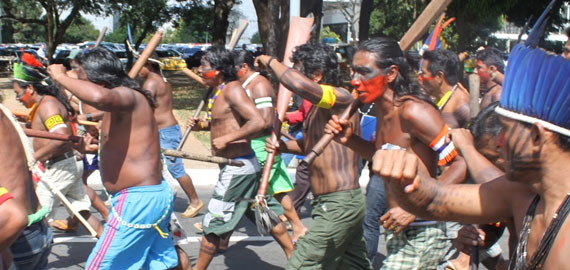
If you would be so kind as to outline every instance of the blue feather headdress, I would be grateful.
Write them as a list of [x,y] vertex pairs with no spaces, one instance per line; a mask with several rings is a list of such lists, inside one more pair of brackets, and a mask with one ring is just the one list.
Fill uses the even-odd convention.
[[558,55],[536,48],[539,38],[544,30],[546,23],[545,17],[556,0],[553,0],[537,21],[524,44],[517,44],[510,53],[499,106],[496,108],[496,112],[502,116],[532,124],[539,123],[546,128],[563,135],[570,136],[570,61]]

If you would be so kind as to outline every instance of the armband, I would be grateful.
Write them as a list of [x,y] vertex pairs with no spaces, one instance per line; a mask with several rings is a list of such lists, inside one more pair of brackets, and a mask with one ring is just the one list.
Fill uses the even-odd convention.
[[8,200],[13,198],[13,195],[4,187],[0,187],[0,205],[7,201]]
[[65,128],[67,127],[61,115],[57,114],[48,118],[44,123],[49,132],[53,132],[58,129],[61,128]]
[[443,128],[437,137],[429,144],[429,147],[433,149],[438,155],[438,166],[444,166],[454,159],[458,154],[458,153],[454,146],[453,141],[445,142],[445,136],[450,128],[445,124]]
[[317,106],[322,108],[329,109],[334,106],[334,105],[336,101],[336,97],[335,92],[333,87],[329,85],[320,85],[322,90],[322,97]]
[[254,100],[254,102],[256,106],[256,108],[260,109],[265,108],[269,108],[273,107],[272,100],[272,98],[270,97],[261,97],[263,98],[258,98]]

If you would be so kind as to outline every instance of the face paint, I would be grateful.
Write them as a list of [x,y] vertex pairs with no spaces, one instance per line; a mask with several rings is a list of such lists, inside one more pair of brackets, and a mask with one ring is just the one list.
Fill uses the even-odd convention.
[[205,79],[210,79],[214,77],[219,74],[219,71],[215,70],[213,70],[203,73],[204,80]]
[[355,89],[359,94],[359,99],[365,104],[369,104],[375,102],[383,93],[385,89],[385,82],[384,77],[381,73],[375,77],[365,81],[362,81],[358,79],[354,79],[350,82],[355,88]]
[[240,78],[244,76],[245,74],[246,73],[244,68],[240,68],[237,73],[238,78]]
[[488,67],[480,60],[478,60],[477,62],[476,71],[478,72],[476,72],[480,79],[480,82],[483,83],[487,83],[490,79],[490,74],[488,71]]
[[22,94],[15,97],[22,102],[27,108],[29,108],[33,107],[34,103],[33,102],[28,104],[28,101],[31,95],[31,91],[27,90],[24,90],[26,91]]

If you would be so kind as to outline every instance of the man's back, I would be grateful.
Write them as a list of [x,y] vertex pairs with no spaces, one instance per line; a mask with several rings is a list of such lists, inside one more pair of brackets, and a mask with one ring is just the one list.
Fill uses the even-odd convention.
[[101,131],[101,172],[105,187],[110,192],[115,192],[131,186],[156,185],[161,182],[160,159],[160,151],[157,125],[154,118],[153,109],[145,97],[132,89],[124,87],[118,87],[110,91],[128,91],[127,95],[132,95],[135,101],[131,111],[106,112],[103,119],[103,125]]
[[150,91],[156,100],[157,106],[154,111],[154,116],[156,120],[157,125],[159,129],[171,126],[178,124],[172,112],[173,100],[173,96],[172,89],[170,84],[164,81],[163,77],[158,74],[154,72],[149,72],[148,76],[144,83],[142,88]]

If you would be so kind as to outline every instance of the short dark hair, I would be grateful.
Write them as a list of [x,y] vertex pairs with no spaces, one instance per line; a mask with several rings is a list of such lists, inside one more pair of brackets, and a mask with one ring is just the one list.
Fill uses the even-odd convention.
[[396,41],[390,38],[383,37],[366,40],[360,44],[358,50],[369,52],[375,55],[376,62],[376,66],[381,69],[386,69],[393,65],[398,66],[398,74],[395,80],[389,84],[392,89],[393,89],[396,96],[400,97],[408,95],[413,96],[435,106],[431,98],[425,94],[417,84],[412,82],[409,77],[409,72],[410,68],[406,58],[400,47]]
[[237,67],[245,63],[250,67],[248,68],[254,69],[254,61],[255,59],[252,53],[246,50],[242,50],[238,52],[234,52],[234,63]]
[[[149,66],[151,71],[156,73],[160,73],[161,67],[157,62],[153,61],[150,61],[148,59],[146,64]],[[159,57],[155,50],[151,55],[150,58],[154,59],[159,61]]]
[[495,65],[497,68],[499,72],[504,73],[505,64],[504,63],[504,58],[505,54],[500,50],[496,48],[492,47],[489,47],[485,49],[480,51],[476,53],[476,59],[481,61],[488,66]]
[[330,46],[317,42],[310,42],[296,47],[291,59],[292,63],[301,63],[301,72],[306,76],[310,78],[315,72],[320,71],[322,74],[322,78],[321,83],[336,86],[340,86],[340,75],[337,55]]
[[502,126],[498,116],[495,112],[495,108],[499,105],[498,101],[492,103],[479,112],[479,113],[472,121],[470,126],[470,130],[472,134],[475,141],[479,141],[483,135],[488,134],[494,136],[498,135],[501,130]]
[[459,57],[455,53],[448,50],[443,49],[439,49],[432,51],[425,51],[422,58],[429,61],[428,70],[434,77],[438,71],[444,73],[446,81],[451,85],[454,85],[458,83],[462,73],[461,73]]
[[122,64],[116,54],[100,46],[81,52],[75,59],[76,62],[83,67],[87,76],[88,80],[94,83],[103,85],[109,88],[115,88],[121,86],[130,88],[144,95],[151,107],[156,108],[156,102],[152,95],[149,91],[142,89],[140,85],[135,80],[130,78],[125,71]]
[[234,60],[231,52],[222,46],[211,46],[203,57],[208,61],[213,69],[221,72],[224,77],[224,81],[227,82],[237,80],[237,72],[234,64]]

